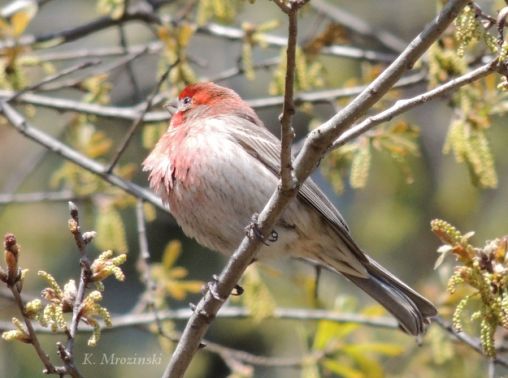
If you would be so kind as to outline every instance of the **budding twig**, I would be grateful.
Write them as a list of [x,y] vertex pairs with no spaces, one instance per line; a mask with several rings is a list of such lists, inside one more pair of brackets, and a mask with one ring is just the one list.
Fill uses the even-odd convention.
[[113,185],[139,198],[142,198],[156,206],[162,210],[167,212],[168,210],[157,196],[151,192],[143,188],[116,175],[106,173],[103,165],[95,161],[76,151],[58,140],[29,124],[24,117],[6,102],[0,102],[0,106],[3,114],[13,127],[22,134],[39,144],[56,153],[68,160],[97,175]]
[[[49,374],[63,374],[67,372],[67,369],[62,367],[55,367],[50,360],[48,355],[44,351],[41,346],[31,320],[26,316],[25,309],[25,305],[21,297],[21,286],[19,281],[20,277],[19,269],[17,265],[20,249],[15,237],[13,234],[7,234],[4,239],[5,252],[8,271],[5,282],[6,282],[11,292],[15,302],[23,318],[26,328],[27,333],[29,338],[26,342],[30,343],[34,348],[38,356],[45,368],[45,372]],[[15,270],[15,274],[11,272]],[[10,254],[13,256],[6,256]]]
[[435,88],[411,98],[398,100],[393,106],[375,115],[368,117],[360,123],[353,126],[340,135],[340,137],[332,144],[331,149],[336,149],[366,132],[375,126],[388,121],[394,117],[409,110],[419,105],[443,96],[460,87],[482,78],[492,73],[497,69],[498,65],[497,59],[494,60],[471,71],[459,77],[449,81]]
[[69,209],[71,218],[69,220],[69,229],[73,235],[77,246],[81,255],[80,261],[81,267],[80,279],[73,307],[73,311],[71,323],[67,334],[68,340],[65,348],[58,348],[61,349],[60,357],[70,372],[76,374],[75,376],[80,376],[73,363],[73,352],[74,342],[80,320],[81,320],[82,305],[85,297],[85,290],[90,280],[91,275],[90,266],[90,262],[86,254],[85,249],[87,244],[80,229],[79,220],[79,214],[77,206],[73,203],[69,201]]

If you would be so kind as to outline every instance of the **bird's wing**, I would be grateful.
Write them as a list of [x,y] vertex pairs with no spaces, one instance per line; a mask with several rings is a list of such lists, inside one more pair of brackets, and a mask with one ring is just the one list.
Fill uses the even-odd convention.
[[[234,137],[242,146],[246,151],[260,161],[271,171],[278,177],[280,173],[280,141],[267,129],[263,126],[254,123],[250,120],[240,120],[234,132]],[[298,197],[310,206],[316,210],[337,233],[357,258],[361,261],[367,262],[366,257],[350,236],[349,229],[344,219],[337,209],[313,181],[309,177],[303,184],[299,190]]]

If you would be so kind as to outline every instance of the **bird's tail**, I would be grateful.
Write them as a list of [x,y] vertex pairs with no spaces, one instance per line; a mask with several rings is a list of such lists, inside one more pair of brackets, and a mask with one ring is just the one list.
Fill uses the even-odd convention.
[[423,334],[430,323],[430,318],[436,315],[437,311],[433,304],[401,281],[375,261],[367,256],[368,262],[365,266],[369,275],[368,279],[352,275],[344,274],[347,278],[377,301],[398,320],[402,329],[409,334],[417,336]]

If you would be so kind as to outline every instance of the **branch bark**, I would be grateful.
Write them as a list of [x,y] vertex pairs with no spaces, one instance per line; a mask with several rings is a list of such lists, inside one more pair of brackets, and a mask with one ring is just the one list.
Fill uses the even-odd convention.
[[368,131],[377,125],[390,120],[394,117],[407,111],[419,105],[443,96],[460,87],[482,78],[496,71],[498,63],[496,59],[480,67],[448,82],[421,94],[411,98],[398,100],[393,106],[375,115],[369,117],[360,123],[345,131],[333,144],[331,149],[336,149]]

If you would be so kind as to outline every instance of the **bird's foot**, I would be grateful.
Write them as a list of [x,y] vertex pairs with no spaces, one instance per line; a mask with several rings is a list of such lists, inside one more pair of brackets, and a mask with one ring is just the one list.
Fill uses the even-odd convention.
[[278,233],[274,230],[272,230],[269,237],[265,238],[261,231],[259,227],[258,220],[259,213],[254,213],[252,216],[251,222],[245,229],[246,235],[251,239],[257,238],[264,244],[267,246],[270,244],[268,242],[272,243],[278,241]]

